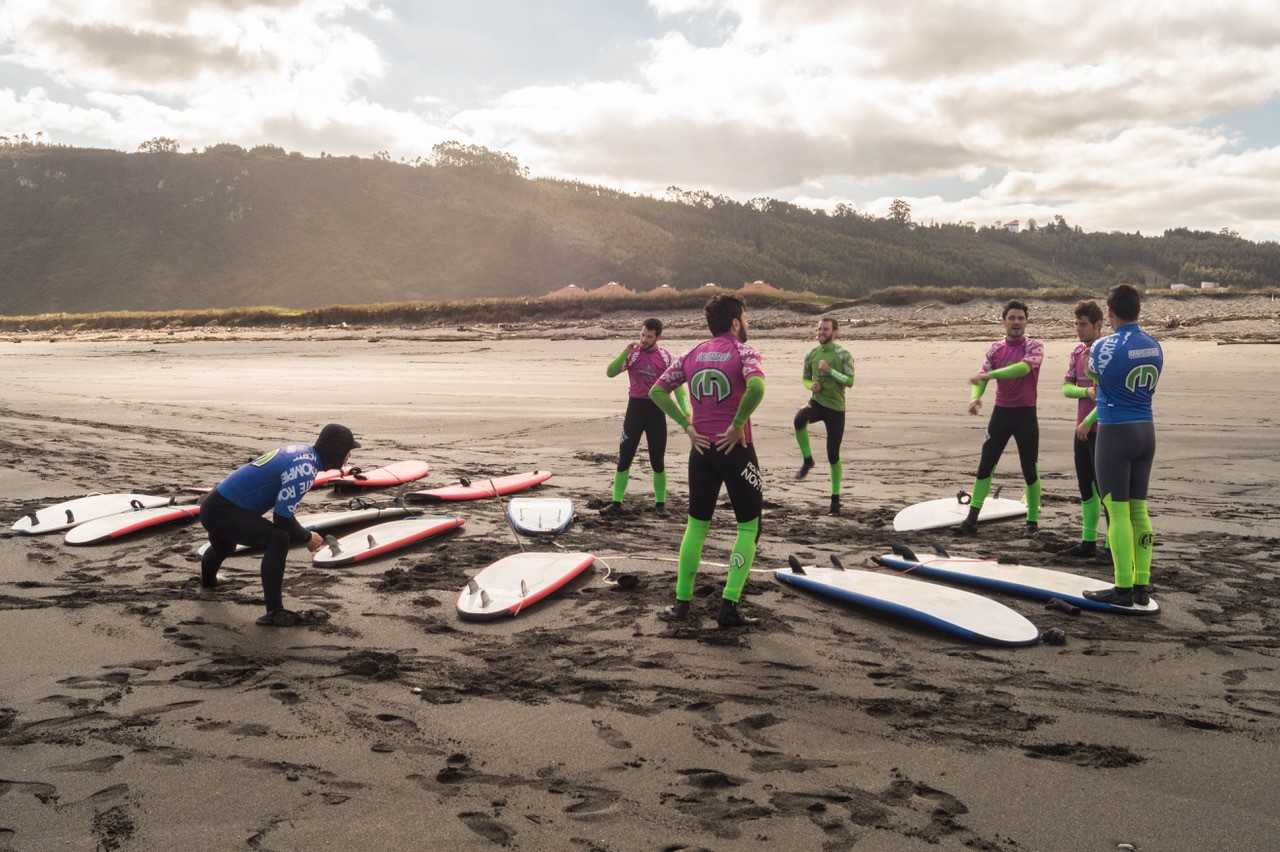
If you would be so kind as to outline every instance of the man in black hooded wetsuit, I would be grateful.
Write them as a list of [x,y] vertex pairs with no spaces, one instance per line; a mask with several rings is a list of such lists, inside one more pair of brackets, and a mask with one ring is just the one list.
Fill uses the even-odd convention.
[[[264,626],[293,626],[307,621],[304,614],[285,609],[282,600],[282,586],[286,556],[291,543],[305,543],[312,553],[324,545],[322,536],[303,528],[296,519],[296,509],[320,471],[342,467],[352,449],[360,447],[349,428],[338,424],[329,424],[324,427],[314,445],[294,444],[276,449],[245,465],[228,476],[203,498],[200,519],[209,536],[209,545],[201,560],[201,585],[206,588],[216,588],[218,571],[223,561],[239,544],[262,549],[261,574],[266,613],[257,623]],[[263,515],[269,508],[274,512],[269,522]]]

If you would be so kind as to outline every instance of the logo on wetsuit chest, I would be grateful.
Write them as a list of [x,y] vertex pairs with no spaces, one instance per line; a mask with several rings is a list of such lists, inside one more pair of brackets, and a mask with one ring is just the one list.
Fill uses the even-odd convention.
[[690,394],[695,401],[701,402],[711,400],[721,403],[731,395],[731,385],[727,376],[721,370],[709,368],[701,370],[695,374],[689,384]]

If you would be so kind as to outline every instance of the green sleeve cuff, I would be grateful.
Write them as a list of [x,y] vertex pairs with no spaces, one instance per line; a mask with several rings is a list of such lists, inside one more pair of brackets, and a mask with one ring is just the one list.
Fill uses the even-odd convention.
[[1027,362],[1024,361],[994,370],[988,371],[988,375],[994,379],[1002,379],[1019,378],[1030,374],[1031,370],[1031,366]]
[[1066,398],[1077,399],[1087,398],[1087,388],[1078,385],[1072,382],[1067,382],[1063,384],[1063,393]]
[[606,370],[606,375],[611,378],[620,374],[623,368],[628,352],[624,349],[620,354],[607,365]]
[[747,421],[763,400],[765,389],[764,377],[754,376],[748,379],[745,392],[732,422],[733,427],[737,429],[743,429]]
[[971,399],[980,399],[985,391],[988,383],[983,381],[971,386]]
[[671,393],[655,383],[649,391],[649,397],[662,411],[683,429],[687,429],[690,424],[689,419],[683,415]]
[[803,379],[803,384],[806,390],[812,390],[813,381],[809,378]]
[[1096,407],[1088,413],[1082,422],[1082,425],[1087,425],[1091,427],[1097,423],[1098,415]]

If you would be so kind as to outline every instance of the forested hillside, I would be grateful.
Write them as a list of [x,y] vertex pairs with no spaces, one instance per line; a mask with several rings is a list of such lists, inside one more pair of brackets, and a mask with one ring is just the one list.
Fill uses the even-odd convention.
[[968,224],[920,225],[900,203],[889,218],[868,217],[846,207],[828,215],[766,198],[742,203],[704,192],[673,189],[661,200],[579,183],[531,178],[510,155],[453,143],[437,146],[431,158],[410,163],[374,158],[303,157],[266,144],[248,151],[232,145],[216,145],[199,153],[179,153],[169,140],[154,140],[136,154],[10,142],[0,146],[0,314],[258,306],[292,307],[543,294],[570,283],[591,288],[615,280],[634,290],[763,280],[782,288],[851,298],[896,285],[1036,288],[1081,285],[1099,290],[1122,280],[1159,285],[1206,280],[1244,287],[1280,286],[1280,245],[1249,242],[1233,235],[1174,230],[1159,236],[1087,233],[1059,219],[1020,233]]

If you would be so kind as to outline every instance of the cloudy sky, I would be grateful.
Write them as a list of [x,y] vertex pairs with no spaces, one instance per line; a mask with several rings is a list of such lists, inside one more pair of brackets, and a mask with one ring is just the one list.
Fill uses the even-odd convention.
[[829,209],[842,203],[881,216],[895,197],[909,201],[916,221],[1051,220],[1056,213],[1087,230],[1231,229],[1253,240],[1280,240],[1280,7],[1275,0],[1016,0],[551,0],[0,0],[0,135],[37,134],[50,142],[134,151],[143,140],[168,135],[188,150],[220,142],[275,144],[307,154],[426,156],[437,142],[454,139],[512,153],[537,176],[568,177],[660,196],[670,184],[746,199],[766,196]]

